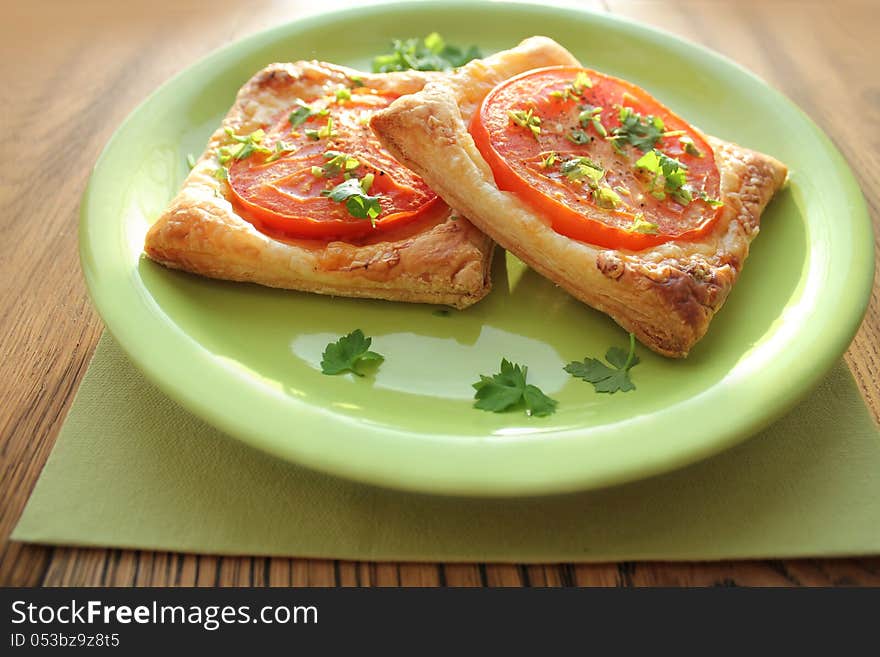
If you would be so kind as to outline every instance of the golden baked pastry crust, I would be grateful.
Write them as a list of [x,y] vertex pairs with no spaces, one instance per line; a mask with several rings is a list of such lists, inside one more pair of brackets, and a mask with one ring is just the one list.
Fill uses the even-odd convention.
[[536,52],[563,51],[570,65],[581,65],[569,54],[549,39],[534,36],[515,48],[467,65],[448,77],[430,81],[420,92],[402,97],[372,117],[371,126],[394,157],[417,173],[451,206],[470,217],[472,222],[506,249],[583,302],[606,313],[651,349],[666,356],[683,358],[708,329],[711,319],[724,303],[748,255],[750,242],[758,234],[761,212],[787,177],[786,167],[772,157],[708,136],[721,174],[722,215],[709,235],[698,241],[672,241],[639,252],[603,248],[571,239],[553,231],[548,222],[512,193],[498,190],[491,170],[473,142],[467,127],[484,96],[500,81],[509,77],[512,64]]
[[319,62],[300,62],[289,64],[273,64],[259,72],[239,91],[237,99],[176,196],[147,233],[144,248],[150,258],[165,265],[214,278],[257,283],[268,286],[335,295],[445,304],[460,308],[471,305],[487,294],[490,288],[490,266],[494,246],[492,240],[451,209],[372,238],[355,241],[282,240],[265,235],[243,218],[227,198],[228,184],[215,178],[218,148],[232,143],[224,128],[245,135],[274,120],[278,113],[292,106],[296,99],[315,97],[349,84],[352,76],[358,76],[370,87],[402,94],[419,91],[427,81],[443,76],[437,73],[407,72],[373,75]]

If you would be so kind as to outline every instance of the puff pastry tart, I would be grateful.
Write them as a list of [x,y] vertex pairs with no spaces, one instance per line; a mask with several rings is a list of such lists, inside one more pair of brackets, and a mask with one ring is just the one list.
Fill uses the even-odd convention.
[[[145,236],[145,253],[160,264],[210,277],[334,295],[446,304],[463,309],[488,293],[493,242],[459,213],[452,211],[419,177],[396,161],[381,145],[367,124],[372,114],[403,95],[417,92],[429,81],[441,78],[442,73],[404,72],[373,75],[317,61],[270,65],[247,82],[178,193]],[[559,61],[545,58],[543,63],[551,66]]]
[[544,37],[533,37],[516,48],[467,65],[450,76],[429,81],[418,93],[404,96],[372,116],[371,125],[391,154],[422,177],[446,202],[468,216],[475,225],[542,274],[585,303],[610,315],[651,349],[666,356],[683,357],[704,334],[735,282],[758,230],[762,211],[788,175],[785,166],[771,157],[701,133],[640,88],[625,81],[584,68],[569,54],[559,65],[513,74],[524,52],[560,51],[561,46]]

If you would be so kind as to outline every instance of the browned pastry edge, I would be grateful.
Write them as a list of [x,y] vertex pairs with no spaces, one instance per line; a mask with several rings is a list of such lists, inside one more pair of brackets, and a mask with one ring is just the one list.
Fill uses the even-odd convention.
[[403,97],[373,116],[371,125],[391,154],[418,174],[448,203],[469,217],[473,223],[505,248],[583,302],[606,313],[651,349],[669,357],[684,357],[707,330],[714,314],[720,309],[733,286],[747,256],[750,243],[758,233],[761,213],[787,176],[786,167],[772,157],[708,136],[721,172],[721,199],[725,206],[711,233],[699,241],[673,241],[638,252],[603,248],[566,238],[550,228],[549,221],[512,193],[498,190],[490,169],[473,142],[466,126],[482,99],[500,79],[509,77],[510,62],[536,51],[568,52],[547,38],[533,37],[511,50],[468,65],[447,78],[430,81],[420,92]]
[[308,98],[332,91],[358,77],[371,87],[403,94],[418,91],[428,81],[442,75],[436,73],[406,72],[374,75],[320,62],[300,62],[289,64],[272,64],[256,74],[242,87],[233,105],[168,208],[147,231],[144,248],[150,258],[166,266],[214,278],[257,283],[268,286],[335,295],[445,304],[464,309],[489,293],[493,242],[452,209],[440,215],[359,243],[275,239],[257,230],[229,201],[227,183],[216,179],[213,174],[219,166],[217,150],[233,142],[224,130],[228,127],[237,133],[248,133],[271,121],[299,98]]

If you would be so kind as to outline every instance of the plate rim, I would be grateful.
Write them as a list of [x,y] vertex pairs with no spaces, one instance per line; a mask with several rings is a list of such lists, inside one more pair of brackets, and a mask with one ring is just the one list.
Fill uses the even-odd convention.
[[[237,439],[283,459],[330,474],[380,486],[426,493],[483,497],[533,496],[577,491],[627,482],[686,466],[743,441],[783,415],[822,378],[844,352],[859,328],[870,299],[874,278],[873,229],[864,196],[849,165],[827,135],[797,105],[769,83],[736,62],[704,46],[664,30],[620,16],[567,6],[547,6],[532,2],[484,2],[388,2],[308,15],[255,33],[217,48],[169,78],[144,99],[121,123],[103,149],[92,170],[80,204],[79,240],[80,262],[92,301],[104,321],[106,328],[136,366],[169,397],[209,423]],[[732,429],[717,432],[701,431],[699,439],[679,437],[673,449],[654,449],[636,459],[622,459],[621,449],[598,442],[609,427],[560,430],[549,436],[518,438],[471,440],[460,436],[420,435],[417,442],[405,431],[371,427],[349,418],[331,416],[343,428],[369,432],[379,453],[389,457],[388,450],[406,443],[408,459],[395,454],[383,462],[327,456],[333,449],[309,447],[309,438],[292,440],[273,431],[255,429],[225,404],[211,404],[185,385],[182,379],[173,380],[163,372],[163,366],[174,360],[169,353],[149,358],[101,285],[95,263],[101,261],[90,249],[88,207],[98,177],[116,143],[153,101],[182,77],[191,75],[240,48],[253,45],[290,31],[307,30],[348,17],[436,8],[481,7],[504,11],[535,11],[589,17],[595,21],[621,24],[626,29],[696,49],[702,55],[746,75],[797,114],[830,154],[851,198],[849,210],[853,232],[862,229],[866,248],[860,257],[861,287],[847,296],[845,317],[832,336],[823,337],[827,346],[808,369],[801,365],[795,384],[774,395],[774,403],[757,406]],[[553,452],[554,466],[537,472],[520,466],[516,474],[486,476],[502,446],[509,453],[539,439],[543,451]],[[595,452],[614,463],[600,471],[567,468],[561,477],[559,467],[587,442]],[[458,459],[475,459],[463,468],[457,460],[455,472],[446,464],[437,469],[438,446],[447,447],[450,440],[458,441]],[[286,396],[282,403],[296,406],[314,426],[327,421],[330,415]],[[624,429],[637,431],[651,428],[637,417],[614,425]],[[258,388],[242,376],[232,377],[223,384],[242,384],[250,399]],[[685,410],[724,381],[675,406]],[[165,326],[177,340],[192,341],[177,327]],[[417,469],[411,463],[419,451],[425,459]],[[156,301],[143,299],[145,308]],[[324,435],[313,442],[323,443]]]

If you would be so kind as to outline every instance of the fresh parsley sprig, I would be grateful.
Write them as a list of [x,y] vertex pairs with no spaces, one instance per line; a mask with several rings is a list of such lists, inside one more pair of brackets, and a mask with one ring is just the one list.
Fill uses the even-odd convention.
[[447,71],[461,66],[474,59],[482,57],[482,53],[476,46],[472,46],[465,50],[447,43],[438,33],[434,32],[423,39],[413,38],[403,40],[397,39],[392,41],[392,52],[375,57],[372,64],[373,72],[380,73],[413,69],[421,71]]
[[369,350],[373,338],[366,337],[361,329],[356,329],[350,333],[327,345],[322,355],[321,367],[323,374],[334,375],[346,372],[351,372],[359,377],[365,375],[356,368],[361,364],[372,362],[381,363],[384,359],[383,355]]
[[518,406],[524,406],[527,415],[540,417],[552,414],[555,410],[558,402],[545,394],[536,386],[526,383],[528,368],[502,359],[499,373],[491,376],[480,375],[480,380],[472,385],[476,389],[474,408],[494,412],[502,412]]
[[592,384],[596,392],[613,394],[618,391],[627,392],[635,389],[635,385],[631,382],[629,371],[640,362],[638,356],[635,355],[635,336],[630,332],[629,337],[629,353],[618,347],[613,347],[608,350],[605,356],[607,364],[595,358],[585,358],[583,362],[574,361],[565,366],[565,371],[574,376]]

